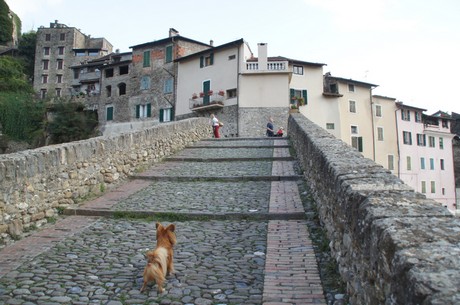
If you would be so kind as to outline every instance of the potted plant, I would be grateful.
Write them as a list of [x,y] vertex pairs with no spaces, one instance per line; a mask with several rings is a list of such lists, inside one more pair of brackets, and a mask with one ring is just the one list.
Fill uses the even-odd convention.
[[204,93],[202,92],[201,91],[199,95],[201,98],[204,97]]
[[208,94],[208,96],[214,95],[213,94],[213,90],[209,90],[207,94]]
[[196,99],[198,97],[196,93],[193,93],[192,95],[192,99]]
[[225,93],[224,90],[219,90],[218,95],[223,96],[224,96]]

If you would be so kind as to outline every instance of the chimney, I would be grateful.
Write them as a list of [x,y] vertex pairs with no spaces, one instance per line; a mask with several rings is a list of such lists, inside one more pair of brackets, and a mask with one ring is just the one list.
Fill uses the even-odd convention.
[[213,46],[214,41],[212,40],[211,39],[209,43],[211,47],[212,46]]
[[170,28],[169,31],[169,37],[171,37],[178,36],[179,34],[179,32],[173,28]]
[[268,57],[267,54],[267,44],[265,43],[259,43],[258,46],[258,64],[259,70],[267,70]]

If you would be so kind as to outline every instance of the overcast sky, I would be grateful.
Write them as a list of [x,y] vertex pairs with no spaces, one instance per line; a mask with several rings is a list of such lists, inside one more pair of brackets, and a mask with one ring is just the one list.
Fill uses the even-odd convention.
[[408,105],[426,109],[429,115],[439,110],[460,113],[460,96],[455,93],[460,87],[460,0],[203,0],[177,0],[173,1],[143,0],[120,1],[94,0],[6,0],[7,4],[21,19],[23,32],[34,30],[41,26],[49,27],[50,22],[56,20],[69,26],[78,28],[85,34],[95,37],[104,37],[119,51],[131,51],[130,46],[165,38],[170,28],[175,28],[182,36],[207,43],[212,39],[215,46],[242,38],[246,40],[257,57],[257,42],[268,43],[268,56],[283,56],[302,61],[325,63],[324,72],[330,72],[334,76],[353,79],[378,85],[373,93],[394,98]]

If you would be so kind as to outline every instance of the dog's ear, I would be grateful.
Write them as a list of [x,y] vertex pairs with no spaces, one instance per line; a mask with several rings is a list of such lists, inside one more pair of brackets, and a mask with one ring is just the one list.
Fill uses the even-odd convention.
[[171,224],[167,226],[166,229],[167,230],[171,231],[172,232],[176,231],[175,230],[175,224]]
[[161,227],[161,223],[157,222],[156,224],[156,228],[157,230],[160,225]]

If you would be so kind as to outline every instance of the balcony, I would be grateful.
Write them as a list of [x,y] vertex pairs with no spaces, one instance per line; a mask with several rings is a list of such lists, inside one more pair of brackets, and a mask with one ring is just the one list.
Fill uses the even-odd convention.
[[284,73],[289,72],[289,68],[288,61],[273,61],[267,62],[266,66],[265,67],[261,67],[257,61],[253,61],[255,62],[246,62],[244,66],[243,73],[277,73],[279,72]]
[[98,81],[100,78],[100,71],[95,71],[93,72],[88,72],[84,73],[82,72],[79,77],[79,79],[81,83],[86,82]]
[[220,94],[216,93],[210,95],[206,94],[207,95],[201,94],[200,96],[192,97],[189,101],[189,109],[196,112],[207,111],[213,110],[220,109],[224,107],[224,96]]

